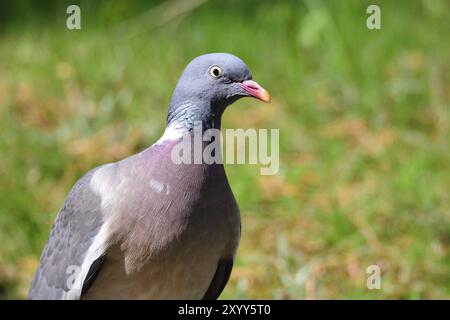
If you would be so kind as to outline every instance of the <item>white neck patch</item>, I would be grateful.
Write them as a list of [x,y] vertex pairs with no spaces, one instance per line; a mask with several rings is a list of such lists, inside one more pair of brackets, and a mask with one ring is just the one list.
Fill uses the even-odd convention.
[[158,141],[154,143],[154,145],[158,145],[166,141],[179,139],[185,135],[187,133],[187,129],[176,124],[175,124],[168,126],[165,130],[163,134]]

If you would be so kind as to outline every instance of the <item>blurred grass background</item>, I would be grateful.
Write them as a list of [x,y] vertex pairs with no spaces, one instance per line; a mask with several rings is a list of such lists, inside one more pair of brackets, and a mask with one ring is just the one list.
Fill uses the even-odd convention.
[[[227,166],[227,173],[241,209],[243,224],[241,244],[231,279],[221,298],[267,298],[312,299],[335,298],[367,299],[392,298],[411,299],[450,298],[450,105],[450,3],[444,0],[386,1],[279,1],[257,0],[208,1],[204,0],[172,1],[3,1],[0,6],[0,298],[24,298],[52,223],[69,189],[78,178],[94,166],[124,158],[152,144],[162,134],[169,98],[181,71],[191,58],[207,52],[231,52],[242,58],[253,71],[254,78],[272,93],[273,105],[262,105],[249,99],[240,100],[224,114],[224,128],[280,128],[281,171],[275,176],[260,176],[258,166]],[[366,28],[366,6],[376,3],[381,7],[382,29],[374,32]],[[69,31],[65,26],[67,5],[74,3],[81,6],[81,30]],[[366,268],[374,263],[382,268],[381,290],[368,290]]]

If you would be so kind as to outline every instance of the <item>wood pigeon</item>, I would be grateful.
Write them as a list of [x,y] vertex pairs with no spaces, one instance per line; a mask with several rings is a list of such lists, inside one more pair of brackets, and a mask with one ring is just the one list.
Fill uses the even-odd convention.
[[168,112],[167,125],[163,135],[156,143],[139,153],[117,162],[100,166],[85,174],[71,189],[54,223],[29,292],[29,299],[217,299],[229,279],[240,236],[240,217],[239,210],[221,163],[205,164],[175,164],[171,156],[172,150],[187,135],[193,135],[193,124],[201,122],[203,131],[210,129],[220,129],[221,117],[226,107],[241,97],[252,97],[268,102],[270,98],[268,92],[252,79],[251,73],[243,61],[234,55],[225,53],[211,53],[194,58],[184,70],[173,93]]

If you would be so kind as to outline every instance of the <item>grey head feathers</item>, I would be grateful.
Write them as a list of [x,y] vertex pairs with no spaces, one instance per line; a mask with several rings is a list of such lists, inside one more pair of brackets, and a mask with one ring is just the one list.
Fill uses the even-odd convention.
[[168,125],[176,123],[189,129],[191,129],[195,121],[203,121],[203,128],[220,128],[220,124],[221,116],[226,107],[241,97],[248,96],[247,92],[238,84],[252,79],[252,74],[244,62],[239,58],[231,54],[225,53],[210,53],[195,58],[189,63],[182,74],[174,91],[170,105],[167,120]]

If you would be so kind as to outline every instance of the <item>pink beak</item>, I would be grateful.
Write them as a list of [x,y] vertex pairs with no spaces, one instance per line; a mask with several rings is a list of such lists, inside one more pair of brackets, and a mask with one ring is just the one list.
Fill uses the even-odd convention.
[[253,97],[262,101],[266,102],[270,102],[270,95],[267,90],[266,90],[262,87],[256,82],[252,80],[247,80],[240,83],[239,84],[243,89]]

